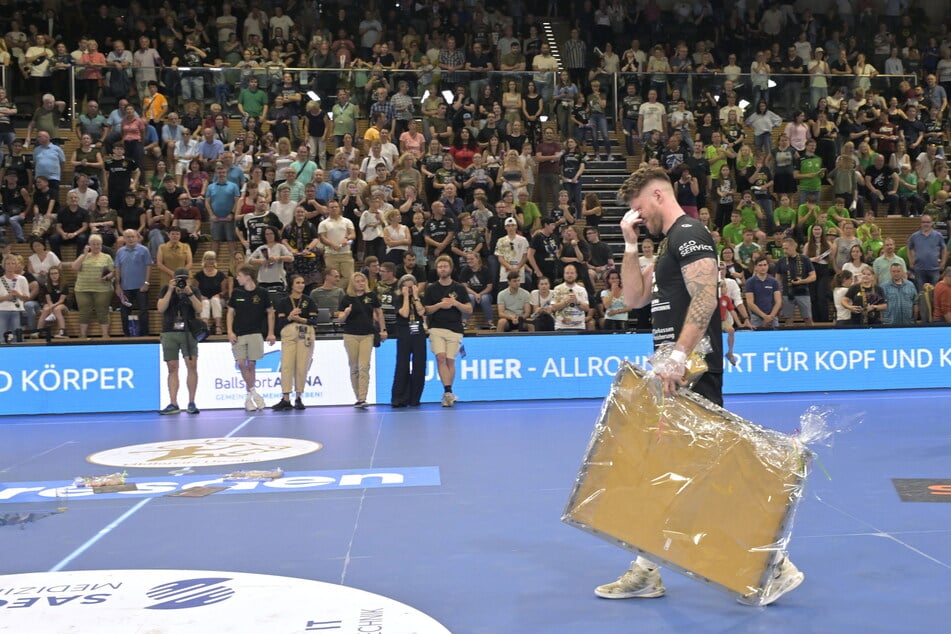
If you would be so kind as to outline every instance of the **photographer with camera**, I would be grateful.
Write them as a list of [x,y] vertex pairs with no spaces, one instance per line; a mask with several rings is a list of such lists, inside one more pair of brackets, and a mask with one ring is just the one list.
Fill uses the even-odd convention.
[[161,288],[156,310],[162,315],[162,331],[160,336],[163,358],[167,365],[168,373],[167,385],[170,404],[158,412],[163,415],[169,415],[181,413],[177,399],[180,385],[178,372],[179,368],[179,354],[184,358],[187,371],[186,383],[188,394],[187,413],[192,414],[199,414],[195,401],[198,380],[197,369],[198,343],[191,330],[190,326],[202,309],[200,293],[196,284],[189,282],[189,269],[181,267],[175,270],[174,275],[168,284]]
[[[283,396],[281,400],[271,408],[275,411],[300,410],[305,409],[302,398],[306,385],[306,379],[313,355],[317,306],[310,297],[303,294],[306,286],[306,279],[301,275],[295,274],[290,277],[290,294],[277,301],[275,310],[277,326],[282,346],[281,355],[281,381]],[[292,385],[297,396],[291,405],[290,396]]]

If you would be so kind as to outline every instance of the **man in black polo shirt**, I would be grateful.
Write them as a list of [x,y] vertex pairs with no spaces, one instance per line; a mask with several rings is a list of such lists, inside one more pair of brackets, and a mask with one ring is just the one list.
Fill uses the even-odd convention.
[[186,410],[190,414],[199,414],[195,399],[197,388],[197,362],[198,350],[197,341],[189,329],[189,324],[201,311],[201,296],[196,283],[189,281],[189,270],[185,268],[175,269],[174,277],[169,284],[161,289],[157,309],[162,316],[162,330],[160,338],[164,361],[167,365],[168,375],[167,384],[170,402],[165,408],[158,412],[163,415],[179,414],[180,410],[177,399],[180,385],[179,378],[179,355],[184,356],[187,372],[186,383],[189,402]]
[[[51,250],[62,260],[61,248],[63,244],[70,243],[75,244],[77,254],[82,253],[89,238],[89,218],[88,211],[78,206],[79,194],[71,191],[67,196],[67,205],[56,214],[56,223],[53,227],[50,238]],[[38,177],[37,182],[42,184],[43,177]],[[38,220],[34,218],[34,224]]]
[[436,357],[438,373],[444,388],[442,407],[452,407],[457,400],[452,391],[455,374],[455,358],[461,346],[463,331],[463,316],[469,316],[473,310],[465,287],[452,279],[452,259],[446,255],[441,255],[436,259],[435,268],[437,278],[435,282],[427,285],[422,299],[429,321],[431,348]]
[[265,330],[268,343],[272,345],[277,341],[274,334],[275,320],[274,309],[267,291],[256,284],[254,269],[248,265],[240,266],[236,274],[236,284],[228,304],[227,321],[227,332],[234,356],[246,385],[247,396],[245,402],[246,412],[264,409],[264,398],[255,390],[255,362],[263,357],[263,343]]

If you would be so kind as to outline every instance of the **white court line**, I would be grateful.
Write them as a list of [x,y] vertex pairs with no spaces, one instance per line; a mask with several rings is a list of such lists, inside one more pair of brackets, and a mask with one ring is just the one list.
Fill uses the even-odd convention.
[[[367,490],[365,487],[361,493],[351,534],[347,547],[346,553],[343,559],[343,566],[340,579],[340,584],[344,586],[348,572],[349,566],[352,559],[351,553],[361,517],[364,504],[367,494]],[[375,461],[375,456],[379,443],[383,427],[382,422],[382,415],[378,421],[378,426],[373,448],[369,461],[369,468],[373,468]]]
[[850,519],[868,527],[872,532],[868,534],[870,536],[883,537],[892,541],[930,561],[951,570],[951,565],[944,562],[897,538],[894,534],[885,532],[866,521],[861,519],[850,513],[826,502],[818,496],[815,496],[816,500],[830,509],[839,513]]
[[0,473],[6,473],[13,469],[23,465],[35,459],[48,454],[60,448],[70,444],[77,444],[78,441],[66,441],[50,449],[39,453],[0,471]]
[[[99,531],[92,537],[49,570],[49,572],[56,572],[61,570],[95,544],[110,532],[115,529],[149,503],[156,498],[150,497],[141,500],[134,506],[128,510],[115,520]],[[225,438],[231,437],[255,418],[254,416],[250,416],[237,427],[227,434]]]

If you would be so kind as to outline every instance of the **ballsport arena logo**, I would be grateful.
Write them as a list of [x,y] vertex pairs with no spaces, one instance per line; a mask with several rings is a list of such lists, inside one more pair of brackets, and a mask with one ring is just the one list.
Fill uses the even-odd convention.
[[300,439],[265,437],[233,437],[229,438],[200,438],[158,442],[127,446],[105,450],[88,456],[87,460],[93,464],[130,468],[171,468],[215,466],[280,460],[315,452],[323,448],[322,443]]

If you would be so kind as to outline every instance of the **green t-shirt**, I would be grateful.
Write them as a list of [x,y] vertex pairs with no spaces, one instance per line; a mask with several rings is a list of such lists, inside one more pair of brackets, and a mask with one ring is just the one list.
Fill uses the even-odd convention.
[[523,221],[522,228],[526,231],[530,231],[536,219],[540,219],[541,215],[538,206],[530,201],[516,208],[521,210]]
[[818,214],[820,210],[818,206],[814,206],[810,209],[809,204],[803,204],[799,206],[797,214],[798,218],[797,221],[800,224],[813,224],[818,218]]
[[264,90],[258,89],[253,91],[249,89],[242,89],[239,95],[238,101],[244,110],[249,116],[260,117],[268,103],[268,95]]
[[728,242],[731,245],[739,245],[742,241],[743,226],[741,221],[741,225],[736,225],[732,223],[725,225],[721,233],[724,240]]
[[831,220],[835,217],[842,219],[850,219],[850,212],[848,208],[844,207],[840,209],[834,205],[827,208],[827,215]]
[[736,246],[735,251],[738,259],[744,266],[748,266],[751,260],[753,253],[757,251],[762,251],[761,247],[754,242],[749,244],[749,245],[742,243]]
[[[801,174],[816,173],[822,168],[822,159],[816,155],[811,155],[801,154],[798,163],[798,170]],[[799,190],[806,191],[816,192],[820,191],[822,182],[818,175],[813,177],[805,178],[799,180]]]
[[[905,178],[899,180],[898,195],[902,197],[909,197],[917,192],[917,186],[918,180],[917,176],[913,171],[903,177]],[[903,181],[911,183],[911,187],[905,185]]]
[[928,192],[930,200],[935,200],[937,192],[941,190],[945,182],[951,183],[951,179],[946,179],[942,180],[936,179],[928,185]]
[[718,148],[712,145],[708,145],[705,150],[705,156],[709,163],[711,177],[715,180],[719,179],[720,170],[727,162],[725,158],[723,159],[715,160],[719,152]]
[[869,222],[866,222],[856,228],[856,237],[864,243],[870,241],[872,238],[872,232],[873,228],[878,228],[877,224]]
[[791,207],[776,207],[773,213],[774,219],[774,223],[779,226],[790,227],[794,226],[798,219],[796,210]]
[[740,208],[741,218],[741,226],[745,228],[756,229],[758,226],[758,219],[756,209],[753,205],[749,205]]

